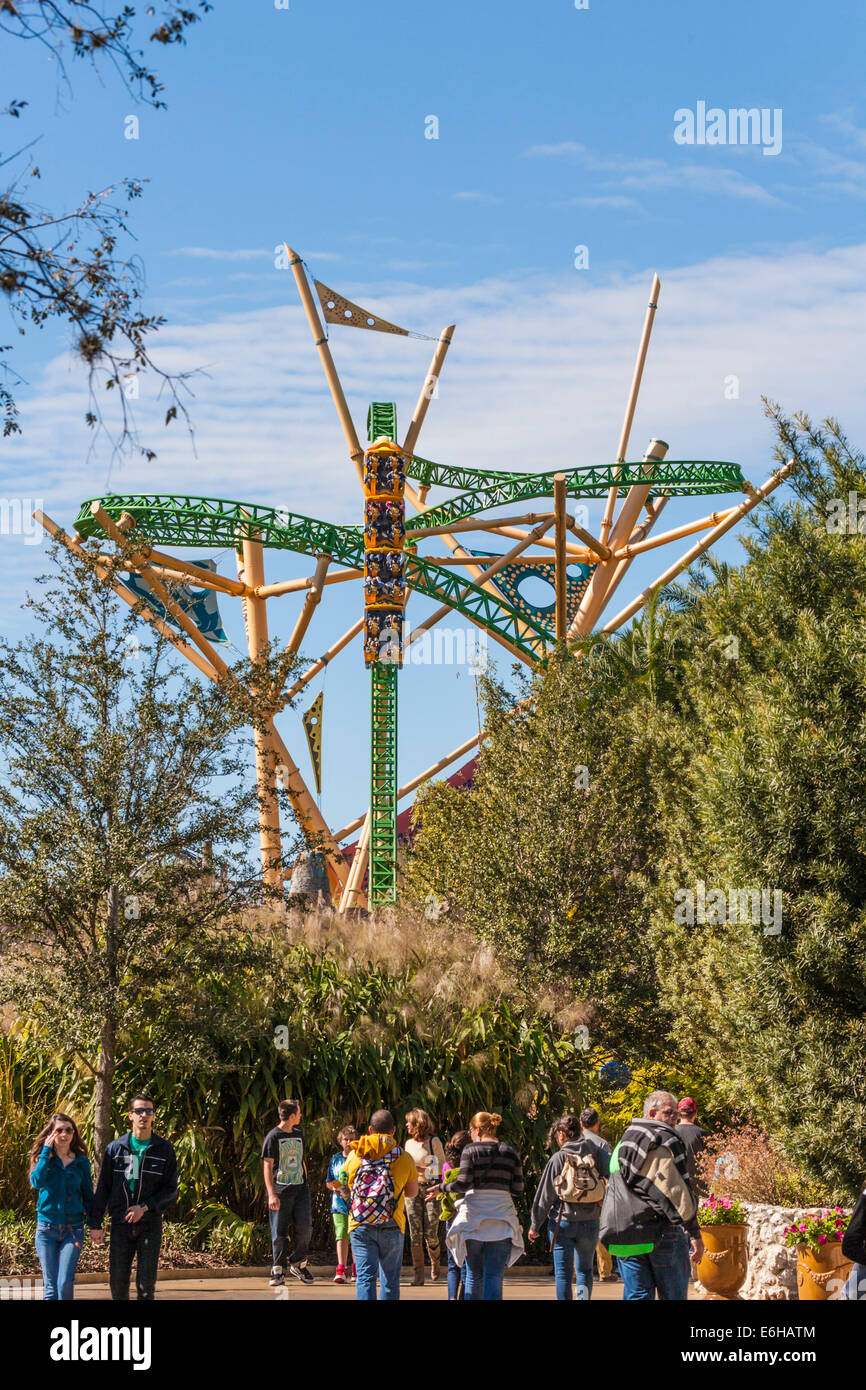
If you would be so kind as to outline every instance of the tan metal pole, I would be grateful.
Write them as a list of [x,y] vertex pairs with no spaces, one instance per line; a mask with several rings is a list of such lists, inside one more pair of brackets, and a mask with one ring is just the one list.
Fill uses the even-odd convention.
[[308,283],[301,258],[284,242],[300,297],[306,313],[314,339],[349,448],[350,456],[356,468],[359,479],[363,480],[363,463],[364,451],[359,441],[331,353],[317,306]]
[[[604,605],[606,592],[616,577],[617,561],[610,559],[596,567],[568,633],[569,640],[588,634],[592,629]],[[610,537],[611,548],[627,541],[639,515],[644,502],[649,495],[652,484],[649,480],[646,484],[636,484],[630,488]],[[669,445],[664,441],[653,439],[644,457],[644,474],[651,480],[654,470],[654,465],[664,459]]]
[[312,583],[306,597],[294,630],[285,650],[286,655],[291,655],[297,652],[312,618],[314,612],[320,601],[326,573],[332,557],[328,555],[319,555]]
[[369,810],[361,820],[362,829],[338,908],[338,914],[344,915],[353,908],[365,906],[365,901],[362,889],[364,874],[367,867],[370,829],[370,815]]
[[[660,279],[655,273],[652,284],[649,303],[647,308],[617,451],[617,465],[625,462],[629,438],[658,302],[660,290]],[[607,542],[613,519],[613,515],[618,493],[618,484],[614,484],[609,490],[600,530],[602,542]]]
[[[312,588],[315,581],[315,576],[308,576],[297,580],[279,582],[269,585],[265,585],[256,591],[257,596],[263,598],[275,597]],[[326,586],[357,578],[363,575],[363,570],[354,568],[339,571],[325,576],[321,583]]]
[[732,507],[719,511],[715,511],[696,521],[679,526],[652,538],[629,543],[617,550],[614,555],[615,560],[631,558],[641,553],[716,525],[734,512],[736,508]]
[[[263,881],[274,889],[282,886],[282,847],[280,829],[276,747],[269,728],[254,727],[254,741],[260,829],[260,845]],[[244,606],[249,657],[254,664],[267,655],[269,645],[266,600],[245,596],[242,600]],[[263,548],[259,537],[247,537],[242,542],[244,581],[253,592],[264,583]]]
[[405,436],[402,448],[403,454],[412,455],[434,390],[439,378],[444,361],[452,340],[457,325],[451,324],[443,330],[434,352],[430,368],[417,402],[413,416]]

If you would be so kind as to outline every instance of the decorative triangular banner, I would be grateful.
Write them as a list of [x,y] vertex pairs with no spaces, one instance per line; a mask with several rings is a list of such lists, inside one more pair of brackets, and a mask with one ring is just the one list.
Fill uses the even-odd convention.
[[[171,596],[182,610],[191,618],[202,635],[214,644],[229,645],[229,640],[222,626],[216,593],[212,590],[195,586],[194,581],[181,584],[173,581],[169,587]],[[132,574],[127,578],[121,577],[121,582],[138,598],[142,599],[156,615],[180,631],[180,626],[138,574]],[[192,562],[200,568],[216,573],[216,562],[211,559],[198,559]]]
[[326,322],[405,336],[410,336],[409,330],[395,325],[371,313],[362,307],[350,301],[316,279],[314,283]]
[[321,795],[322,718],[323,702],[323,692],[320,692],[310,707],[302,716],[302,721],[308,744],[314,775],[317,794]]
[[[555,562],[533,565],[509,564],[498,572],[489,582],[498,588],[506,600],[515,610],[544,624],[553,631],[555,612],[555,602],[545,606],[536,605],[523,598],[519,591],[521,583],[529,577],[540,578],[554,587],[555,581]],[[566,618],[569,625],[576,615],[583,595],[588,585],[595,567],[575,562],[573,568],[579,571],[579,578],[566,574]],[[491,551],[471,551],[476,555],[483,557],[490,556]]]

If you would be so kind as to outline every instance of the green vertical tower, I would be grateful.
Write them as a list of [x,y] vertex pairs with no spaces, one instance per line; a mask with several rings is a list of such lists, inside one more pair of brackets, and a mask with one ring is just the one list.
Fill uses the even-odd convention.
[[371,745],[369,868],[369,909],[397,901],[396,825],[397,813],[397,665],[377,662],[371,666]]
[[[371,688],[370,769],[370,817],[368,899],[370,910],[397,901],[397,702],[399,661],[390,662],[374,661],[370,667]],[[367,428],[369,443],[383,436],[396,441],[396,404],[388,402],[373,402],[368,409]]]

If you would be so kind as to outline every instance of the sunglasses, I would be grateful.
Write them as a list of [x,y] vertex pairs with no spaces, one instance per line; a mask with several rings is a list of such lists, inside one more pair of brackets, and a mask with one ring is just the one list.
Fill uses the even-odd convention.
[[135,1108],[132,1113],[138,1116],[151,1115],[155,1113],[153,1107],[148,1107],[146,1108]]
[[75,1131],[71,1128],[67,1127],[55,1127],[53,1133],[56,1135],[72,1135]]

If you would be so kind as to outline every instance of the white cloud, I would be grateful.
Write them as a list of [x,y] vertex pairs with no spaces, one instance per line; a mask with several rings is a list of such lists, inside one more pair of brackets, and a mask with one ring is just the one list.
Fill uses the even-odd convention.
[[571,157],[588,153],[585,146],[573,141],[564,141],[556,143],[535,145],[524,151],[525,157]]

